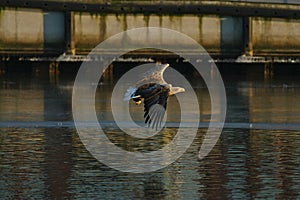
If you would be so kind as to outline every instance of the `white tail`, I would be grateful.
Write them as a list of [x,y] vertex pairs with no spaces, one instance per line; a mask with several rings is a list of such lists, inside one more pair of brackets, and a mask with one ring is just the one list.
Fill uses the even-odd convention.
[[125,101],[129,101],[134,95],[137,89],[138,88],[132,87],[131,87],[127,89],[127,91],[124,96],[123,100]]

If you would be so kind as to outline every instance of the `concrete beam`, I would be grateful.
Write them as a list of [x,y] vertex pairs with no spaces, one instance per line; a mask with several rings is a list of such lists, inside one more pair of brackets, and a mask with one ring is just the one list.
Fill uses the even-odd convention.
[[145,14],[211,14],[231,16],[252,16],[267,17],[290,18],[300,18],[300,5],[296,4],[262,3],[247,2],[211,1],[189,1],[188,3],[184,1],[137,1],[133,2],[115,1],[107,3],[101,1],[94,3],[67,1],[62,2],[60,1],[51,1],[29,0],[24,1],[14,0],[8,0],[4,1],[0,1],[0,6],[5,7],[15,7],[36,8],[51,11],[66,11],[89,12],[99,13],[103,14],[107,13],[134,14],[140,13]]

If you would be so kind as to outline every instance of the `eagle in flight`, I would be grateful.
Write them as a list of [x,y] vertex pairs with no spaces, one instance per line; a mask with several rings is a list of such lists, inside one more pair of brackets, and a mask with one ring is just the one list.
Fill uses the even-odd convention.
[[145,124],[149,127],[155,128],[157,129],[161,127],[161,124],[164,117],[167,106],[167,101],[169,96],[173,95],[180,92],[185,92],[185,89],[181,87],[174,87],[166,82],[163,77],[164,72],[169,65],[170,64],[160,64],[155,66],[155,68],[145,73],[143,78],[137,82],[135,87],[130,87],[124,96],[124,101],[128,101],[132,99],[138,106],[144,100],[144,114]]

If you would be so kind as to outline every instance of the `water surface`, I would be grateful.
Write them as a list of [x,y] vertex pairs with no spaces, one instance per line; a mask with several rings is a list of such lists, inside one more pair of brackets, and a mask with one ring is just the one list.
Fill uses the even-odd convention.
[[[154,172],[137,174],[121,172],[110,168],[96,160],[85,148],[79,138],[74,126],[70,125],[64,127],[59,124],[72,122],[71,99],[74,74],[63,72],[59,75],[45,74],[34,71],[29,73],[7,73],[0,75],[0,119],[1,123],[0,134],[0,194],[3,199],[115,199],[249,199],[260,198],[295,199],[300,198],[300,131],[272,128],[272,124],[297,125],[300,121],[300,80],[295,66],[287,66],[288,70],[276,67],[273,75],[265,76],[262,66],[224,66],[220,68],[226,88],[228,105],[227,123],[234,123],[236,128],[225,128],[216,146],[204,160],[198,160],[198,154],[206,128],[199,128],[195,140],[185,154],[174,163],[163,169]],[[135,140],[127,136],[115,127],[106,127],[105,132],[115,144],[130,151],[150,151],[158,149],[170,142],[176,133],[177,127],[166,127],[159,136],[145,140]],[[110,99],[112,90],[117,78],[104,80],[98,87],[96,105],[98,120],[109,122],[113,120],[110,108],[111,104]],[[208,122],[210,118],[210,104],[209,93],[201,80],[194,77],[192,83],[200,103],[201,122]],[[177,98],[170,98],[168,106],[168,122],[178,121],[179,112]],[[238,127],[243,123],[261,123],[271,125],[266,129],[253,129]],[[133,119],[142,121],[142,108],[131,105]],[[43,122],[58,122],[56,126],[38,125]],[[29,128],[17,124],[22,122],[33,122]],[[4,127],[7,122],[14,122],[15,126]]]

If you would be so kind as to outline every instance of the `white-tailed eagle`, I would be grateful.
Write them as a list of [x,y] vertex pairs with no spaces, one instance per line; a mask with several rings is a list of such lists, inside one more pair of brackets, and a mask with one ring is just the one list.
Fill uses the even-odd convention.
[[185,89],[181,87],[174,87],[166,82],[163,77],[164,70],[170,65],[168,64],[162,64],[155,66],[155,68],[145,73],[143,79],[137,82],[135,87],[130,87],[127,91],[124,97],[125,102],[131,99],[138,105],[144,100],[144,114],[145,124],[152,127],[157,129],[160,127],[166,111],[168,97],[174,94],[185,91]]

